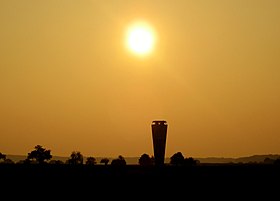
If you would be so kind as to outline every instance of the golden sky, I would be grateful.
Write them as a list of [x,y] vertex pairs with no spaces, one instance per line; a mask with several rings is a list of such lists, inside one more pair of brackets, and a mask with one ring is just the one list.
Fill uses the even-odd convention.
[[[139,156],[144,153],[153,154],[151,124],[153,120],[166,120],[168,124],[166,152],[166,157],[180,151],[187,157],[203,157],[212,156],[235,157],[257,154],[280,153],[280,0],[274,0],[109,0],[47,0],[0,0],[0,152],[7,154],[28,154],[38,143],[50,150],[53,155],[69,156],[75,149],[86,155],[115,157],[119,155],[128,156]],[[157,42],[152,53],[145,57],[141,58],[129,52],[125,46],[125,33],[130,24],[139,19],[148,22],[157,33]]]

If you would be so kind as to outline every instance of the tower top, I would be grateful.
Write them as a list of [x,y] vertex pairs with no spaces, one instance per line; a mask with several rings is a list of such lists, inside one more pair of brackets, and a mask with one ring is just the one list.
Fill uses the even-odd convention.
[[154,120],[152,123],[152,125],[167,125],[167,122],[164,120]]

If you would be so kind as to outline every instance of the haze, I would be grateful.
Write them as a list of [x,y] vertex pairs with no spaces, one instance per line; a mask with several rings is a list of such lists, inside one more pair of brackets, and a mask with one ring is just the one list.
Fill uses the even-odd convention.
[[[212,156],[235,157],[257,154],[280,153],[280,36],[280,0],[215,0],[211,1],[203,0],[190,1],[186,0],[143,0],[139,1],[115,0],[100,1],[88,0],[76,1],[70,0],[50,1],[26,0],[0,1],[0,152],[7,154],[27,154],[35,145],[40,144],[51,150],[53,155],[69,156],[74,149],[85,155],[115,157],[119,155],[128,156],[139,156],[144,153],[153,154],[151,131],[151,121],[156,120],[166,120],[168,124],[166,152],[167,157],[180,150],[186,157],[203,157]],[[157,43],[152,54],[142,59],[128,52],[125,47],[125,29],[137,19],[146,20],[157,32]]]

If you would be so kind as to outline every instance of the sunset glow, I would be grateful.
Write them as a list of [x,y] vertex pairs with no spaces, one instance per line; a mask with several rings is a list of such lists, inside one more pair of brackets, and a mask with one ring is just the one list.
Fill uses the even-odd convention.
[[0,6],[0,153],[26,156],[37,143],[51,150],[54,155],[68,157],[73,150],[79,151],[86,156],[106,157],[111,158],[121,155],[125,157],[138,157],[145,153],[153,155],[153,147],[151,122],[155,120],[165,120],[168,124],[168,132],[166,140],[166,156],[170,157],[179,150],[187,157],[240,157],[258,154],[280,154],[280,5],[280,0],[213,0],[190,1],[186,0],[171,1],[167,0],[154,1],[132,0],[81,1],[63,0],[56,1],[20,0],[7,1],[1,0]]

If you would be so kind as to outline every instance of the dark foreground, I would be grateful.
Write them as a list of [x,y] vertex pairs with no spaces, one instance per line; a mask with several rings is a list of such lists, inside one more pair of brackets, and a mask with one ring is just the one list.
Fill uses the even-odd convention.
[[267,198],[277,196],[280,188],[280,167],[275,165],[261,165],[257,164],[240,165],[228,164],[223,165],[203,164],[191,167],[185,166],[142,167],[138,165],[129,165],[122,167],[118,167],[98,165],[93,166],[45,165],[22,165],[15,164],[11,165],[0,165],[1,192],[8,192],[15,196],[25,197],[37,194],[44,197],[62,196],[64,199],[73,198],[80,198],[89,196],[93,198],[113,198],[117,199],[129,196],[130,200],[145,198],[166,198],[170,197],[176,200],[182,197],[196,196],[198,200],[203,197],[212,198],[230,198],[237,197],[259,198],[264,196]]

